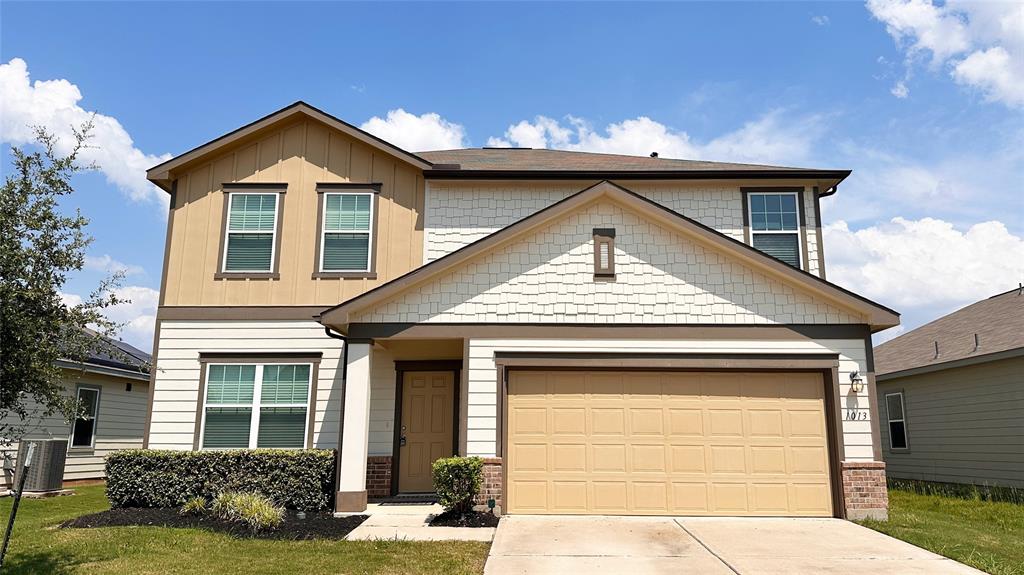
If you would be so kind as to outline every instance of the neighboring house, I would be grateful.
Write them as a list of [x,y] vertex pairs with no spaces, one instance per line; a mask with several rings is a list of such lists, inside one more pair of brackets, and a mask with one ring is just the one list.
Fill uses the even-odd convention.
[[[63,384],[67,394],[77,398],[85,407],[86,415],[71,424],[58,414],[47,417],[31,416],[23,439],[68,439],[68,448],[64,474],[65,484],[104,478],[104,456],[116,450],[142,447],[145,424],[146,405],[150,384],[150,355],[124,342],[104,338],[85,362],[57,361],[63,375]],[[6,463],[0,486],[9,487],[13,480],[13,472],[19,444],[15,442],[10,448],[1,450]]]
[[153,168],[147,176],[171,195],[147,438],[149,448],[189,450],[262,447],[327,448],[339,451],[336,509],[362,511],[368,499],[431,491],[430,462],[453,453],[485,459],[485,495],[506,513],[885,516],[886,502],[870,344],[871,333],[899,324],[898,313],[825,281],[819,204],[850,172],[529,149],[466,149],[411,154],[300,101]]
[[876,347],[875,352],[878,387],[883,407],[882,446],[889,477],[955,483],[1024,488],[1024,292],[1019,288],[972,304]]

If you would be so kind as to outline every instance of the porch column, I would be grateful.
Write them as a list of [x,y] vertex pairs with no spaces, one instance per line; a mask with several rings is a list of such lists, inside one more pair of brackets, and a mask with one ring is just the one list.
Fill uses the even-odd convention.
[[367,499],[366,482],[370,406],[372,341],[361,341],[349,340],[348,343],[341,450],[339,457],[339,468],[338,491],[336,495],[336,512],[357,512],[366,510]]

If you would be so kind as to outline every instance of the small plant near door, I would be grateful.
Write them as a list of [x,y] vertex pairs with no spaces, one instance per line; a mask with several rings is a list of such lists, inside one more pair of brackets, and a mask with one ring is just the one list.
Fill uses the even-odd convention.
[[473,511],[473,504],[483,482],[483,461],[478,457],[453,457],[435,460],[432,467],[433,483],[440,503],[446,511],[431,520],[430,526],[492,527],[497,525],[498,519],[493,514]]

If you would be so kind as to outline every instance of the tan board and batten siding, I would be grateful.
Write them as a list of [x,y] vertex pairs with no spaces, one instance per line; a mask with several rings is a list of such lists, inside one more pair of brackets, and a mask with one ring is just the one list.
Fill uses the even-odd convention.
[[[245,139],[213,159],[197,165],[186,165],[174,173],[178,185],[170,219],[168,266],[161,306],[299,305],[333,305],[380,285],[422,264],[423,249],[422,212],[424,185],[421,170],[320,123],[305,119],[282,127],[276,126]],[[376,279],[313,279],[317,239],[318,207],[316,184],[321,182],[382,183],[377,210]],[[219,270],[224,206],[223,183],[286,183],[280,246],[280,279],[213,279]]]
[[[64,384],[68,395],[74,394],[78,386],[96,387],[100,388],[99,408],[96,427],[95,444],[93,448],[70,448],[70,426],[60,415],[49,416],[27,430],[26,439],[69,439],[69,445],[64,474],[64,481],[104,478],[104,457],[115,451],[125,449],[137,449],[142,447],[149,385],[146,381],[132,379],[132,391],[126,391],[126,380],[97,374],[86,373],[82,375],[67,375]],[[0,479],[0,485],[9,485],[12,478],[6,473]],[[9,448],[10,457],[14,457],[20,445],[16,443]]]
[[[1024,359],[1020,357],[902,377],[877,383],[882,421],[881,441],[888,474],[892,477],[942,482],[994,485],[1024,488]],[[890,446],[885,393],[904,392],[908,450],[893,450]]]

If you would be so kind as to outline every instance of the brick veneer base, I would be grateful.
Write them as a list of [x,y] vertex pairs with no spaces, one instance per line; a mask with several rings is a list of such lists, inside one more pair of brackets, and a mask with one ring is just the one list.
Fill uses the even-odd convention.
[[392,456],[370,456],[367,460],[367,471],[366,486],[368,499],[379,499],[386,498],[391,496],[391,488]]
[[856,520],[868,518],[883,520],[888,520],[888,497],[884,462],[842,462],[841,467],[843,493],[847,519]]
[[502,458],[483,458],[484,465],[483,472],[483,483],[476,500],[476,507],[486,511],[488,499],[494,498],[496,504],[495,513],[499,515],[501,514],[503,502],[502,493],[503,482],[502,463]]

